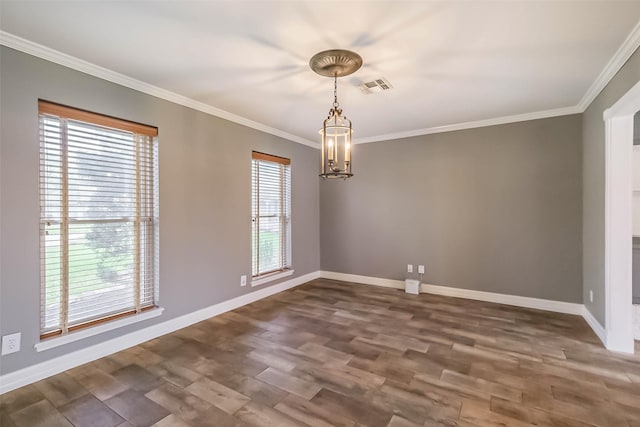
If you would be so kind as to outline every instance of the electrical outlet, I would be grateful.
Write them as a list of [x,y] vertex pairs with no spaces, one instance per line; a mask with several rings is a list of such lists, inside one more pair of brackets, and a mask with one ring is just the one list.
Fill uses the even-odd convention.
[[589,292],[589,299],[592,304],[593,302],[593,292],[591,289]]
[[423,265],[419,265],[418,268],[418,273],[421,274],[425,274],[425,266]]
[[2,337],[2,347],[1,354],[4,355],[20,351],[21,337],[21,333],[13,333],[15,334],[6,335]]
[[240,282],[240,286],[246,286],[247,282],[247,280],[246,275],[241,275]]
[[412,264],[408,264],[407,267],[407,272],[409,273],[413,273],[413,266]]

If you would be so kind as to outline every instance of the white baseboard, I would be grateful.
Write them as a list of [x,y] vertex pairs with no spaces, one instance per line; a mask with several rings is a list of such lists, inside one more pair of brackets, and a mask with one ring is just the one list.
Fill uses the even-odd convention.
[[[601,341],[606,345],[606,330],[595,318],[583,304],[558,301],[527,297],[464,289],[426,284],[421,284],[420,292],[424,293],[470,299],[536,309],[582,316]],[[404,281],[388,279],[326,271],[321,271],[319,276],[329,279],[346,281],[398,289],[404,289]]]
[[328,279],[352,282],[371,285],[400,289],[404,289],[404,281],[366,276],[343,273],[326,271],[320,271],[320,277]]
[[117,337],[95,345],[6,374],[0,376],[0,395],[7,392],[81,365],[142,343],[193,324],[232,310],[300,285],[320,277],[320,272],[316,271],[225,301],[148,327],[128,334]]
[[636,303],[635,305],[634,303],[632,310],[633,324],[633,328],[634,340],[636,340],[640,341],[640,304]]
[[[577,315],[583,315],[583,305],[581,304],[512,295],[473,290],[426,284],[422,283],[420,289],[421,293],[425,293],[462,298],[484,301],[535,309]],[[330,279],[348,281],[378,286],[389,287],[399,289],[404,289],[404,281],[341,273],[321,271],[321,277]]]
[[586,306],[583,305],[582,316],[594,332],[602,342],[602,343],[606,345],[606,330],[593,315]]
[[[0,376],[0,395],[10,391],[97,359],[131,347],[166,334],[292,288],[321,277],[331,279],[399,289],[404,289],[404,281],[325,271],[316,271],[201,309],[101,343]],[[582,316],[602,342],[605,343],[606,331],[584,305],[580,304],[503,294],[433,285],[421,284],[421,292],[426,293],[484,301]]]
[[425,293],[470,299],[496,303],[540,310],[570,314],[575,315],[582,315],[583,304],[574,303],[513,295],[448,287],[428,284],[422,284],[421,291]]

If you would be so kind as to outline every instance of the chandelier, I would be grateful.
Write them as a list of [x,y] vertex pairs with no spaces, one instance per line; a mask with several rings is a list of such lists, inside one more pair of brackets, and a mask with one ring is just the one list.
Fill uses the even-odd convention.
[[337,97],[337,79],[351,74],[358,70],[362,65],[362,58],[357,54],[351,51],[338,49],[319,52],[312,57],[309,63],[312,70],[322,76],[334,78],[334,100],[328,116],[319,132],[321,136],[321,171],[320,175],[323,179],[330,178],[341,178],[345,179],[353,176],[352,169],[352,136],[353,132],[352,123],[342,113]]

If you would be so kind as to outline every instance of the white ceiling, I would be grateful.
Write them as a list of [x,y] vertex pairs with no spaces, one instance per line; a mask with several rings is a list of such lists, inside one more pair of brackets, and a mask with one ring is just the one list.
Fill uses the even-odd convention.
[[[640,20],[640,1],[472,1],[412,2],[390,1],[362,2],[274,2],[101,1],[93,2],[59,1],[0,1],[0,30],[19,37],[303,139],[317,141],[317,131],[332,102],[332,81],[309,70],[308,59],[318,51],[334,48],[352,49],[362,56],[365,64],[360,71],[339,81],[339,100],[347,116],[353,120],[358,139],[371,140],[390,134],[426,133],[432,128],[549,110],[568,111],[575,109]],[[379,77],[386,77],[395,88],[387,92],[365,96],[356,86]]]

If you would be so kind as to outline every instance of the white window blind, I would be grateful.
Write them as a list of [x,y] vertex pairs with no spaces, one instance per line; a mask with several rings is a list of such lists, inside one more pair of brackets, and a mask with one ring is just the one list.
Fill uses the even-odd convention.
[[157,259],[158,229],[157,129],[40,101],[40,152],[41,320],[41,338],[62,334],[81,327],[139,312],[156,305],[158,297]]
[[252,276],[255,277],[284,270],[290,267],[291,263],[291,182],[290,159],[254,152],[252,156]]

